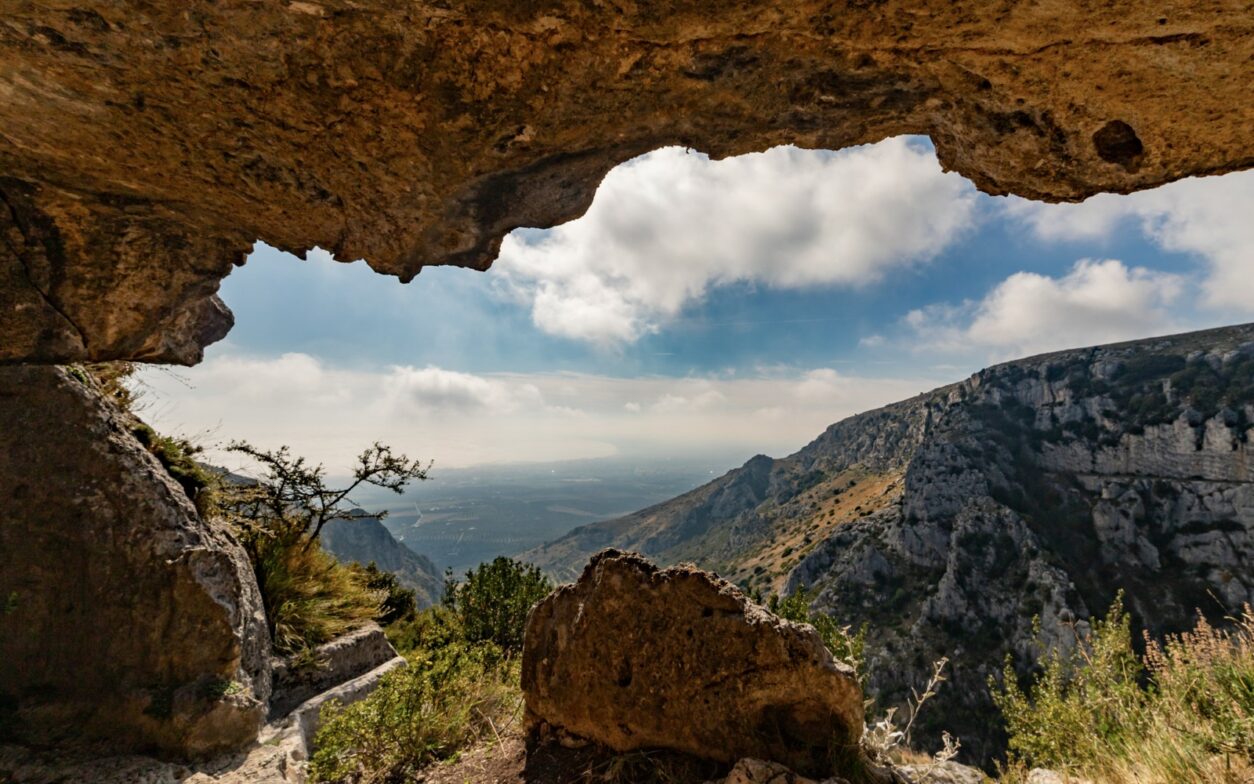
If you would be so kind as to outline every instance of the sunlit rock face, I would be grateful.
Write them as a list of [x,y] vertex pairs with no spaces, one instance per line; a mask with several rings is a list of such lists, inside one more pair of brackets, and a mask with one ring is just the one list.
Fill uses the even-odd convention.
[[578,582],[558,588],[532,610],[528,620],[520,671],[529,731],[540,736],[560,731],[622,753],[662,748],[729,765],[746,756],[781,762],[807,775],[824,776],[855,757],[863,726],[863,696],[852,668],[832,657],[814,628],[783,620],[748,600],[734,585],[689,565],[660,570],[636,554],[607,549],[592,558]]
[[903,494],[896,503],[842,528],[807,554],[790,573],[788,587],[813,590],[816,606],[855,626],[867,623],[870,688],[888,702],[927,677],[930,661],[948,656],[952,677],[925,723],[957,733],[970,753],[983,758],[999,749],[986,683],[1009,653],[1025,669],[1039,657],[1034,618],[1046,647],[1066,649],[1091,616],[1103,614],[1120,590],[1136,624],[1155,636],[1191,628],[1200,610],[1217,623],[1254,599],[1254,324],[1103,347],[1054,353],[988,368],[964,382],[836,424],[806,449],[818,464],[852,454],[848,447],[881,432],[906,428],[918,438],[900,440],[886,455],[906,456]]
[[230,315],[213,296],[218,283],[259,238],[293,252],[318,244],[344,259],[365,257],[376,270],[408,279],[429,263],[487,267],[505,233],[518,225],[549,226],[581,214],[604,173],[619,162],[662,145],[685,144],[721,157],[786,144],[835,149],[909,132],[931,135],[941,161],[987,191],[1055,201],[1146,188],[1181,177],[1239,169],[1254,160],[1247,86],[1254,78],[1254,22],[1242,8],[1183,3],[801,2],[584,3],[573,0],[422,2],[148,3],[85,1],[9,4],[0,36],[0,331],[0,362],[123,358],[191,363],[230,327]]
[[269,639],[257,583],[243,550],[227,533],[201,519],[184,491],[132,435],[133,420],[99,394],[91,380],[55,367],[0,367],[0,738],[69,745],[104,740],[111,751],[152,750],[180,757],[200,757],[246,745],[255,739],[270,696]]

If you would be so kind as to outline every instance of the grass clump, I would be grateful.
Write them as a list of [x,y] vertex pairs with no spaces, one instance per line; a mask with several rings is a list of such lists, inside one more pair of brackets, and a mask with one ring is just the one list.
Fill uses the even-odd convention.
[[1133,649],[1130,621],[1119,596],[1104,618],[1094,622],[1090,632],[1078,635],[1071,654],[1053,653],[1026,689],[1021,688],[1008,664],[1000,688],[994,684],[994,699],[1006,720],[1010,752],[1004,781],[1019,781],[1028,766],[1048,767],[1102,784],[1171,784],[1184,781],[1247,782],[1254,774],[1254,614],[1248,606],[1229,629],[1217,629],[1200,616],[1194,629],[1160,643],[1147,639],[1144,657]]
[[217,492],[221,484],[220,477],[196,459],[203,449],[187,439],[161,435],[145,423],[135,420],[130,432],[146,450],[152,454],[184,491],[202,517],[217,513]]
[[319,546],[304,546],[279,537],[259,537],[248,542],[246,547],[253,563],[267,616],[275,651],[284,655],[301,654],[384,615],[382,608],[385,593],[371,588],[365,575],[341,564]]
[[430,763],[449,758],[481,739],[493,737],[518,718],[521,707],[517,662],[507,658],[500,649],[489,643],[474,645],[461,642],[432,649],[423,648],[410,653],[407,666],[388,675],[369,698],[343,708],[335,703],[323,708],[323,725],[318,733],[310,770],[313,781],[364,784],[407,781]]
[[387,676],[379,688],[366,699],[346,707],[332,705],[323,709],[323,725],[316,738],[311,768],[312,781],[369,784],[410,781],[419,771],[435,762],[449,759],[483,739],[501,737],[520,719],[522,702],[518,658],[528,612],[552,587],[535,567],[503,557],[469,571],[463,583],[447,581],[445,602],[389,626],[388,637],[407,660],[408,666]]

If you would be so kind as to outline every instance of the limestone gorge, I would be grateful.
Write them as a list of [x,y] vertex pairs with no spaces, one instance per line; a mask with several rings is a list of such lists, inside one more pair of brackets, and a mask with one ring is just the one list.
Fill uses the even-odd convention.
[[761,456],[687,495],[621,519],[586,526],[524,557],[563,575],[597,549],[609,546],[633,549],[662,562],[695,561],[754,591],[807,591],[815,606],[855,628],[867,625],[870,686],[882,699],[902,699],[941,655],[953,662],[953,687],[938,696],[937,720],[978,754],[991,754],[999,743],[985,684],[1009,652],[1025,668],[1042,653],[1033,646],[1033,618],[1039,618],[1046,639],[1062,647],[1074,638],[1068,624],[1103,612],[1120,588],[1140,623],[1155,636],[1191,628],[1197,609],[1216,619],[1239,612],[1254,590],[1249,564],[1254,556],[1254,468],[1249,447],[1254,426],[1254,327],[1246,326],[1040,356],[989,368],[960,383],[834,424],[800,452],[777,461]]

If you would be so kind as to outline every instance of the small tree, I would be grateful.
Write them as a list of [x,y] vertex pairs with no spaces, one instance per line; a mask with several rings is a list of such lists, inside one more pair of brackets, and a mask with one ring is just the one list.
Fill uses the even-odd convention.
[[473,642],[491,641],[507,652],[521,650],[527,617],[532,607],[553,589],[553,583],[535,566],[502,556],[467,572],[465,581],[459,584],[447,578],[443,603],[460,617],[466,641]]
[[[306,547],[317,539],[325,525],[331,521],[352,519],[354,506],[349,495],[365,483],[400,494],[411,481],[426,479],[430,466],[394,453],[390,447],[377,442],[360,454],[348,487],[338,489],[327,487],[324,466],[310,465],[303,457],[293,456],[286,445],[274,450],[261,450],[244,441],[234,441],[227,446],[228,451],[245,455],[260,463],[265,472],[264,478],[255,484],[237,487],[228,500],[228,509],[243,527],[262,528],[264,533],[292,539],[306,538]],[[376,516],[381,518],[387,513],[381,512]]]
[[247,482],[224,480],[219,483],[217,511],[236,528],[253,565],[276,650],[282,653],[302,653],[371,619],[408,614],[414,596],[392,592],[393,584],[372,584],[369,573],[342,566],[319,546],[318,538],[327,522],[353,519],[355,506],[349,495],[365,483],[400,493],[410,481],[425,479],[429,468],[377,442],[359,456],[351,480],[345,488],[328,488],[324,468],[293,455],[285,445],[274,451],[261,450],[245,442],[232,442],[227,450],[250,456],[265,469],[261,479]]

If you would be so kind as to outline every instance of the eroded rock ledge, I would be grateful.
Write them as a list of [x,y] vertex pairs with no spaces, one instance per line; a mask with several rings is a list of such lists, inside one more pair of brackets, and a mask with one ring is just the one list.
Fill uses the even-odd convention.
[[1254,20],[1246,3],[1020,3],[878,0],[725,3],[700,0],[661,2],[548,0],[220,2],[8,2],[0,28],[0,347],[0,362],[124,358],[191,363],[230,327],[230,315],[213,292],[257,238],[297,253],[315,244],[407,281],[427,264],[490,265],[503,234],[520,225],[548,226],[582,214],[603,174],[620,161],[663,145],[684,144],[722,157],[786,143],[834,149],[905,133],[929,134],[942,161],[988,191],[1056,201],[1151,187],[1180,177],[1231,171],[1254,163],[1248,86],[1254,79]]

